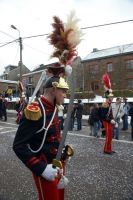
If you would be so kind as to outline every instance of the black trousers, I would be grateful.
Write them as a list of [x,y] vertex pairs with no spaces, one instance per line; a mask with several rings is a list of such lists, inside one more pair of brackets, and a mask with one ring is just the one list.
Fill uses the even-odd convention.
[[133,124],[131,124],[131,139],[133,142]]
[[7,121],[7,114],[6,110],[2,110],[2,116],[4,116],[4,120]]

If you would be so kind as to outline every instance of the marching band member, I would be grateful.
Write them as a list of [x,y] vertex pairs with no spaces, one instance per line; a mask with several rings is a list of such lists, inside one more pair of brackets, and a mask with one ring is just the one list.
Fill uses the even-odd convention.
[[[52,57],[55,57],[59,59],[59,61],[55,66],[48,68],[49,77],[46,81],[44,85],[44,93],[37,102],[32,102],[26,107],[24,111],[24,115],[22,119],[16,134],[13,145],[13,149],[16,154],[21,161],[32,171],[33,175],[37,188],[39,196],[39,200],[64,200],[64,188],[62,188],[61,184],[58,184],[62,177],[64,172],[63,167],[59,168],[52,164],[53,159],[56,158],[57,153],[61,138],[59,122],[57,114],[58,106],[64,103],[64,98],[66,97],[66,93],[69,88],[67,83],[65,77],[71,74],[72,69],[71,65],[73,57],[77,55],[76,47],[79,43],[81,34],[79,29],[77,27],[77,20],[72,13],[68,19],[68,23],[63,23],[59,18],[55,16],[53,25],[54,31],[48,36],[50,44],[54,46],[55,51],[53,52]],[[61,160],[63,166],[66,158],[64,153]]]
[[101,110],[101,116],[103,125],[105,129],[106,134],[105,145],[104,143],[104,148],[103,152],[106,154],[112,154],[116,152],[114,151],[112,151],[112,142],[113,130],[113,126],[116,125],[117,125],[113,117],[112,107],[111,104],[113,100],[113,96],[114,96],[111,89],[111,85],[109,77],[107,73],[105,73],[102,78],[103,82],[104,80],[105,96],[106,100],[103,104]]

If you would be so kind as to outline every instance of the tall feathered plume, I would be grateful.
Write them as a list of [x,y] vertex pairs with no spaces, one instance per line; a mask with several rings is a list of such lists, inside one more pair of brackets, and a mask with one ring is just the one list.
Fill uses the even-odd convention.
[[59,61],[60,65],[66,67],[67,65],[71,65],[74,56],[77,56],[76,46],[77,48],[77,46],[80,42],[83,35],[81,31],[78,27],[77,24],[79,20],[76,18],[75,13],[76,12],[71,12],[67,19],[67,23],[63,23],[59,17],[55,16],[53,17],[54,21],[53,25],[52,23],[53,31],[48,37],[49,41],[50,44],[54,46],[54,51],[51,56],[51,57],[55,57],[59,59]]
[[104,72],[106,73],[102,76],[102,80],[104,84],[105,91],[107,91],[107,90],[111,92],[112,92],[111,88],[111,84],[109,76],[107,72]]

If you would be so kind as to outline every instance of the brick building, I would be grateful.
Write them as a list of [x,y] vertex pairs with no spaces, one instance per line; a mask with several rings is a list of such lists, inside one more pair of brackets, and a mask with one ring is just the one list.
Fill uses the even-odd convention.
[[[40,66],[31,72],[26,74],[23,74],[22,77],[22,82],[25,89],[29,96],[31,96],[32,95],[35,88],[42,73],[44,69],[46,69],[50,66],[54,65],[56,63],[52,63],[47,65],[40,64],[42,65],[38,65]],[[81,91],[82,89],[82,83],[83,83],[81,78],[83,73],[82,73],[83,71],[81,67],[81,59],[80,57],[76,57],[73,62],[72,65],[73,71],[74,69],[75,83],[75,91]],[[43,83],[40,89],[41,94],[43,91]],[[71,77],[67,79],[68,83],[70,83],[71,79]]]
[[[4,71],[2,75],[0,75],[0,78],[5,80],[9,80],[18,81],[20,79],[20,66],[9,65],[7,66],[6,66]],[[24,65],[22,65],[22,69],[21,70],[22,70],[22,74],[24,74],[30,72],[30,70]]]
[[118,46],[106,49],[100,50],[96,49],[96,48],[82,60],[83,76],[82,78],[83,82],[83,91],[88,91],[88,93],[91,93],[103,95],[103,85],[101,79],[105,71],[107,71],[111,80],[112,88],[116,96],[132,96],[133,94],[133,44],[128,44],[126,45]]

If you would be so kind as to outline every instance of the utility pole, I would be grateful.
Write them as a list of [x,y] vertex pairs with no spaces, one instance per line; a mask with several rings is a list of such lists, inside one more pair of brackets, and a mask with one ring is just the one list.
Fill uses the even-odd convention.
[[22,59],[22,39],[23,38],[19,37],[19,41],[20,49],[20,59],[19,63],[20,71],[20,81],[22,81],[22,68],[23,64]]
[[22,48],[23,50],[22,43],[22,39],[20,35],[20,30],[13,25],[11,25],[11,29],[12,28],[18,31],[19,33],[19,40],[18,38],[20,49],[20,59],[18,65],[20,69],[19,80],[22,81],[22,68],[23,64],[22,59]]

